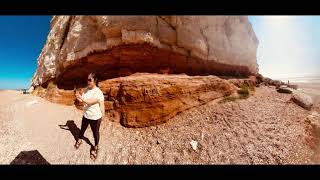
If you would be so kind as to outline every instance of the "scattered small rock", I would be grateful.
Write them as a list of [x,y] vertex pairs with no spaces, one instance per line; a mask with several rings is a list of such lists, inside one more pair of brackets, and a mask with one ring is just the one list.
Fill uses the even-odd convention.
[[192,149],[196,151],[197,149],[198,142],[193,140],[190,142],[190,143],[192,147]]

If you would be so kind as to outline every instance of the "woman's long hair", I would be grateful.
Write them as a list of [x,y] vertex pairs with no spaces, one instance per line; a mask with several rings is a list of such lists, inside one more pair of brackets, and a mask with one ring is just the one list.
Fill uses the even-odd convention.
[[93,79],[97,87],[98,87],[98,75],[97,77],[96,73],[92,72],[87,76]]

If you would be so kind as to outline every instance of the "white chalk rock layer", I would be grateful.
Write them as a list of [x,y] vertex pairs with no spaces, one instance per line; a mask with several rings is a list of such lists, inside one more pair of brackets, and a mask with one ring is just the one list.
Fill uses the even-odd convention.
[[32,79],[32,85],[37,86],[60,75],[67,68],[78,60],[87,56],[92,53],[106,51],[118,46],[136,44],[149,44],[150,46],[174,52],[190,57],[210,61],[214,61],[232,66],[242,66],[247,67],[252,74],[257,73],[258,69],[256,58],[256,53],[258,42],[251,25],[246,16],[53,16],[51,20],[50,30],[46,42],[38,59],[38,67]]

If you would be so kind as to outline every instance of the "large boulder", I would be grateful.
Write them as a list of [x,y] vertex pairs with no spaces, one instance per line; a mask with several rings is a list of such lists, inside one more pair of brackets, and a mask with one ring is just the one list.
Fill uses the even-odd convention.
[[283,83],[279,80],[272,80],[271,83],[271,85],[276,86],[274,87],[279,88]]
[[265,77],[263,79],[263,84],[268,86],[271,85],[272,85],[272,81],[273,81],[271,78]]
[[292,98],[293,102],[294,102],[305,109],[310,110],[311,110],[312,104],[313,106],[313,101],[311,97],[304,93],[300,92],[296,92],[298,91],[294,92]]
[[292,94],[293,92],[294,91],[290,88],[286,86],[282,85],[277,89],[277,92],[281,93]]
[[264,77],[260,74],[258,74],[257,77],[257,79],[265,85],[270,86],[274,86],[278,89],[281,85],[285,85],[282,81],[278,80],[274,80],[270,78],[266,77]]
[[88,73],[92,71],[98,72],[103,79],[125,76],[138,72],[161,72],[167,68],[169,73],[186,73],[190,75],[206,75],[210,74],[246,76],[257,73],[258,69],[256,58],[256,53],[258,42],[251,25],[246,16],[52,16],[50,30],[46,42],[38,59],[38,66],[32,80],[32,86],[46,86],[49,80],[54,79],[60,88],[73,90],[73,86],[83,84]]
[[[201,105],[210,101],[226,96],[228,96],[236,92],[236,87],[227,81],[214,76],[198,76],[176,75],[148,74],[146,73],[137,73],[129,76],[111,79],[99,82],[99,86],[105,96],[105,104],[106,112],[120,119],[118,119],[125,127],[144,127],[163,123],[167,121],[178,113],[190,108]],[[63,90],[56,88],[52,88],[49,90],[42,90],[38,95],[45,98],[50,101],[70,105],[75,104],[80,110],[83,104],[79,103],[74,97],[74,90]],[[81,88],[77,90],[81,91]]]
[[259,73],[256,74],[257,83],[259,84],[265,81],[265,78],[263,77],[264,76]]

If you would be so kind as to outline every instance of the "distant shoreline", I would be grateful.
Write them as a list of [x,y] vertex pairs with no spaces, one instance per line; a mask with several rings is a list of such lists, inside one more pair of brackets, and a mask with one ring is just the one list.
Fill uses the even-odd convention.
[[287,81],[294,83],[307,83],[320,84],[320,75],[314,75],[310,76],[296,76],[277,78],[270,78],[276,80],[280,80],[284,82],[289,82]]

